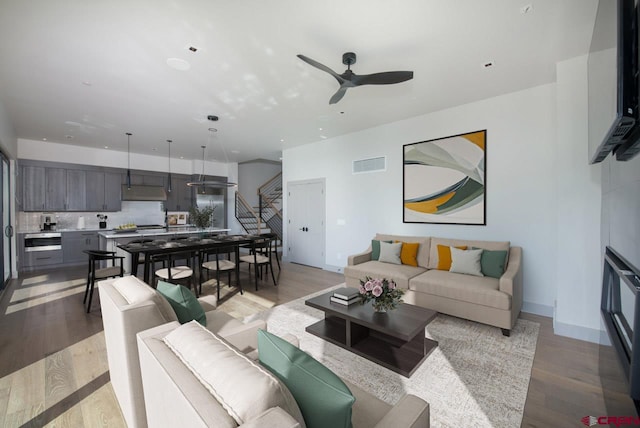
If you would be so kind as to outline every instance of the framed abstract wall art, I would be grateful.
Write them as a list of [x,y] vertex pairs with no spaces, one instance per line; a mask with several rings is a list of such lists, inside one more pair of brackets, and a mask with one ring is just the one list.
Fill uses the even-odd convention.
[[403,145],[403,223],[424,223],[486,225],[486,130],[485,130]]

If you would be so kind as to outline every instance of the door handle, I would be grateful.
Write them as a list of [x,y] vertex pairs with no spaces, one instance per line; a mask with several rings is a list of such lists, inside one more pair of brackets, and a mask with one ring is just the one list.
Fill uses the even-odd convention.
[[304,227],[302,228],[298,229],[305,232],[307,232],[309,230],[308,227]]
[[5,236],[10,238],[11,237],[13,236],[13,227],[10,225],[9,225],[5,227]]

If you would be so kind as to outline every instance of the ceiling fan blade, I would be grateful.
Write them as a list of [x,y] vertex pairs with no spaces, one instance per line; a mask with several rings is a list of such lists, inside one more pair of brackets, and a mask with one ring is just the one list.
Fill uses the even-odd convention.
[[404,82],[413,78],[413,71],[394,71],[390,72],[384,72],[365,75],[353,75],[351,81],[355,86],[364,85],[371,85],[392,84]]
[[344,81],[344,79],[338,74],[334,71],[328,67],[312,59],[298,53],[297,57],[311,65],[319,69],[328,73],[334,77],[341,85]]
[[329,104],[335,104],[343,98],[346,92],[347,88],[345,87],[340,87],[338,91],[332,96],[329,102]]

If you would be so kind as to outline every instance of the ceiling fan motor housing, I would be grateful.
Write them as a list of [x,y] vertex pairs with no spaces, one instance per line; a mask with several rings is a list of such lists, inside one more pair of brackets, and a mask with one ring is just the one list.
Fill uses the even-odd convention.
[[356,63],[356,54],[352,52],[347,52],[343,54],[342,60],[343,64],[347,65],[348,66],[352,65]]

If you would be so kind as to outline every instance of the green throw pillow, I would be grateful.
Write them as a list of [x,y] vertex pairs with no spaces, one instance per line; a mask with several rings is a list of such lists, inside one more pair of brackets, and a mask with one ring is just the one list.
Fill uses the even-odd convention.
[[163,295],[169,302],[175,312],[180,323],[183,324],[195,320],[206,327],[206,315],[201,305],[189,289],[181,285],[176,285],[163,281],[159,281],[157,287],[157,291]]
[[391,242],[393,241],[385,241],[373,240],[371,241],[372,251],[371,260],[379,260],[380,256],[380,242],[392,243]]
[[281,338],[262,330],[258,330],[258,353],[260,363],[269,370],[285,384],[297,402],[305,421],[307,428],[351,428],[352,405],[356,401],[351,392],[341,379],[327,368],[308,354]]
[[[483,250],[480,263],[482,273],[486,276],[499,279],[504,273],[505,269],[507,254],[507,250],[497,250],[493,251],[489,250]],[[474,249],[480,249],[475,247],[474,247]]]

